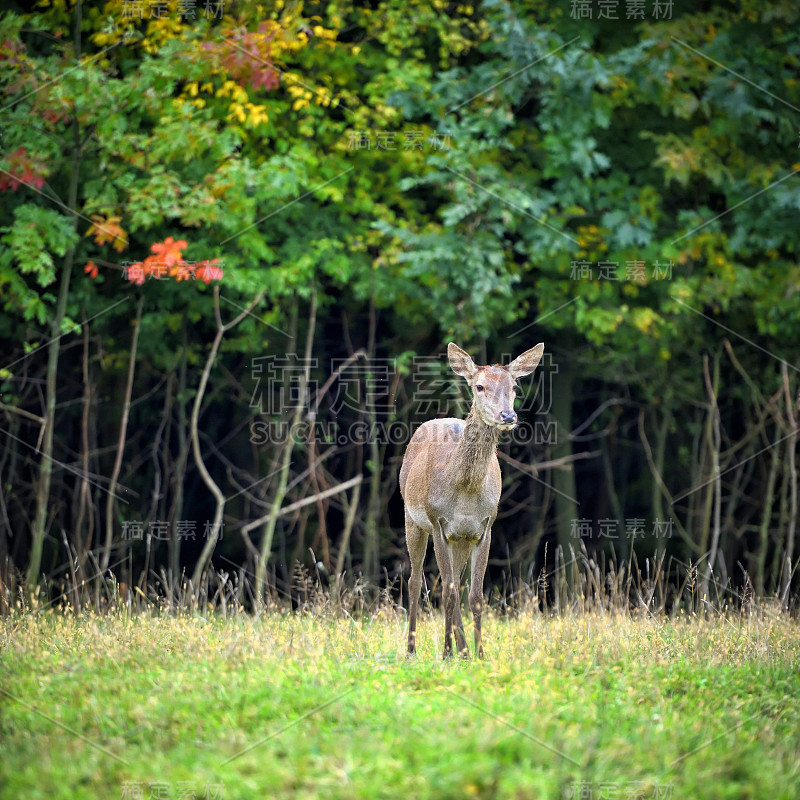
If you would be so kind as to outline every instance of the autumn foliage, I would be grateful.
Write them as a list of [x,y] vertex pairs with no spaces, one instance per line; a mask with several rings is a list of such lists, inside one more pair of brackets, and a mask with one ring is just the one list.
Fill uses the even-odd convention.
[[128,245],[128,239],[127,234],[122,228],[120,224],[121,220],[121,216],[110,216],[106,218],[96,214],[92,214],[93,225],[86,231],[86,236],[94,236],[95,242],[100,246],[110,242],[117,252],[122,252]]
[[161,279],[174,277],[178,282],[193,279],[202,281],[207,284],[214,280],[222,280],[223,272],[218,259],[189,262],[183,259],[182,252],[188,245],[185,240],[176,240],[169,236],[164,242],[152,244],[151,250],[153,254],[141,262],[136,262],[128,266],[125,271],[125,277],[137,285],[142,285],[146,278]]
[[204,44],[203,48],[217,55],[223,68],[236,80],[256,90],[261,89],[268,91],[278,87],[281,78],[273,64],[273,54],[274,40],[281,28],[273,21],[260,23],[257,32],[249,32],[243,28],[237,28],[221,43],[210,42]]
[[38,189],[43,187],[45,183],[44,173],[46,174],[45,168],[38,163],[33,157],[29,155],[25,147],[19,147],[17,150],[7,156],[6,161],[8,168],[0,172],[0,191],[15,190],[21,185],[25,185]]

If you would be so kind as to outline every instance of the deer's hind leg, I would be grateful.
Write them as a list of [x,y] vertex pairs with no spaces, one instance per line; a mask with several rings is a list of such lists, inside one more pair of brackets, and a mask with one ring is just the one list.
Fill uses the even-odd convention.
[[453,571],[453,582],[455,586],[455,602],[453,610],[453,626],[457,649],[460,656],[464,658],[469,658],[469,650],[466,640],[461,612],[461,580],[464,569],[475,544],[470,541],[451,541],[448,545],[450,552]]
[[406,539],[410,559],[411,571],[408,587],[409,591],[409,622],[407,651],[410,656],[416,653],[416,626],[420,594],[423,576],[423,569],[429,534],[413,522],[407,513],[405,517]]
[[478,544],[472,554],[471,573],[471,581],[469,595],[469,604],[473,614],[474,625],[475,651],[477,658],[484,659],[484,653],[482,642],[482,634],[481,621],[483,606],[483,582],[488,560],[491,538],[491,519],[486,524],[484,536]]

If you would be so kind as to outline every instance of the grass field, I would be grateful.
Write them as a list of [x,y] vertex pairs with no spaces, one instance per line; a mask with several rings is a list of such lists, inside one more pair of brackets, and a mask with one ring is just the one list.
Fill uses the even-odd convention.
[[769,612],[709,621],[698,618],[633,618],[629,615],[487,617],[485,627],[486,661],[440,661],[441,617],[423,618],[419,631],[419,655],[412,661],[404,659],[404,617],[388,610],[361,621],[292,614],[219,617],[31,614],[0,620],[0,795],[5,799],[245,798],[579,798],[583,800],[758,798],[797,800],[800,796],[800,628],[792,619]]

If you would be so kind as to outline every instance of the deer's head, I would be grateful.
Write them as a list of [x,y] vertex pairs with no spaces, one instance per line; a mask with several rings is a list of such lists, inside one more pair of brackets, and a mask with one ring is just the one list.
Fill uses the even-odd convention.
[[514,409],[518,378],[531,374],[538,365],[544,351],[544,344],[541,343],[523,353],[506,366],[495,365],[487,366],[477,366],[466,352],[452,342],[448,345],[449,364],[455,373],[465,378],[470,385],[473,396],[473,411],[485,425],[503,430],[512,430],[517,422],[517,415]]

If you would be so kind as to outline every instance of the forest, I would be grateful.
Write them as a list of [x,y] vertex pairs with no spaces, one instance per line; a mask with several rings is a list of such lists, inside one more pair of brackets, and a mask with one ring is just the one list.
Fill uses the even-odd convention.
[[410,435],[426,419],[467,414],[469,389],[448,367],[446,347],[453,340],[480,364],[502,363],[543,341],[546,353],[533,377],[520,380],[519,426],[500,443],[503,490],[485,585],[490,601],[512,604],[529,595],[549,604],[628,575],[664,609],[690,598],[740,606],[758,598],[789,607],[797,589],[800,290],[800,8],[791,0],[712,2],[532,0],[367,0],[363,2],[164,2],[43,0],[13,4],[0,26],[0,615],[39,597],[75,607],[134,598],[165,605],[193,600],[297,606],[313,585],[366,598],[382,593],[403,605],[408,566],[398,472]]

